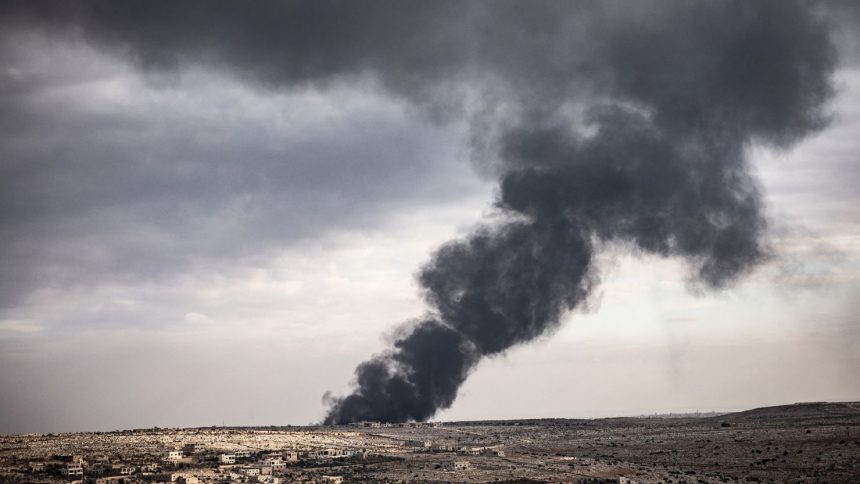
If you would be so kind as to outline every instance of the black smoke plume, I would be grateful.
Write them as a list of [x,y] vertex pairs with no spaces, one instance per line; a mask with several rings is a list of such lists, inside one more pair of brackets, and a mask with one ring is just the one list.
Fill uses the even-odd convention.
[[[481,357],[497,354],[556,328],[562,316],[586,299],[595,282],[592,251],[607,242],[621,242],[645,253],[683,257],[690,262],[693,279],[711,288],[723,287],[768,257],[759,189],[748,170],[745,149],[755,141],[787,146],[825,123],[820,108],[831,92],[828,79],[833,61],[826,30],[798,5],[716,3],[688,5],[659,16],[661,23],[617,31],[598,50],[608,64],[598,68],[612,86],[604,92],[607,98],[581,115],[586,129],[575,129],[563,96],[536,105],[540,112],[524,112],[504,126],[493,143],[503,164],[497,206],[512,220],[442,247],[418,275],[431,315],[397,340],[392,350],[359,365],[354,393],[334,401],[325,422],[333,424],[367,420],[395,421],[424,420],[453,403],[459,387]],[[798,43],[794,35],[799,30],[809,44]]]
[[417,275],[429,310],[423,318],[402,328],[391,349],[357,366],[355,388],[349,396],[332,399],[326,423],[423,420],[454,403],[459,387],[483,357],[497,354],[555,329],[564,315],[585,301],[596,282],[593,253],[608,244],[689,261],[691,281],[705,288],[723,288],[769,257],[761,195],[745,154],[753,144],[785,149],[826,125],[825,103],[831,96],[835,55],[822,4],[787,0],[746,1],[395,1],[339,2],[325,0],[306,2],[147,1],[5,2],[0,12],[5,27],[37,26],[54,34],[80,37],[119,55],[147,71],[175,72],[190,62],[221,70],[268,89],[325,88],[342,82],[373,86],[412,105],[432,123],[468,116],[473,159],[482,170],[499,175],[498,220],[440,248]]

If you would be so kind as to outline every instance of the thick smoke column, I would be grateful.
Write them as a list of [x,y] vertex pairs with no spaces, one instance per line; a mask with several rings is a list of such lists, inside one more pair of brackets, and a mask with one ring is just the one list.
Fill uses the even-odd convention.
[[830,78],[836,61],[828,27],[815,10],[821,5],[796,1],[649,1],[323,2],[256,2],[252,5],[224,2],[6,2],[0,12],[6,26],[38,24],[54,34],[78,36],[127,58],[141,69],[174,72],[190,61],[237,75],[267,89],[319,88],[345,82],[372,86],[408,103],[433,123],[469,117],[475,163],[500,177],[497,205],[503,221],[485,225],[470,236],[441,247],[418,275],[429,310],[424,317],[404,327],[390,350],[357,366],[354,392],[332,400],[326,422],[425,420],[454,402],[459,387],[482,357],[498,354],[557,328],[562,316],[585,301],[596,282],[593,253],[609,243],[641,252],[686,259],[691,269],[691,280],[706,288],[722,288],[769,257],[759,190],[744,153],[753,144],[786,148],[827,124],[823,106],[833,93]]
[[[418,276],[432,315],[395,341],[393,349],[358,366],[356,387],[351,395],[333,401],[325,423],[337,424],[363,420],[401,421],[422,420],[451,405],[463,380],[482,357],[497,354],[556,328],[562,315],[583,301],[594,284],[592,250],[607,242],[621,242],[639,251],[686,258],[691,266],[693,279],[711,288],[723,287],[768,257],[758,186],[748,172],[744,151],[754,141],[786,146],[825,123],[819,108],[830,93],[828,77],[833,64],[826,33],[797,4],[701,4],[665,15],[663,24],[620,30],[598,51],[609,60],[607,99],[584,114],[589,134],[578,135],[564,97],[537,104],[541,112],[521,113],[494,139],[503,167],[498,205],[512,220],[441,248]],[[792,38],[798,32],[810,43],[805,45]]]

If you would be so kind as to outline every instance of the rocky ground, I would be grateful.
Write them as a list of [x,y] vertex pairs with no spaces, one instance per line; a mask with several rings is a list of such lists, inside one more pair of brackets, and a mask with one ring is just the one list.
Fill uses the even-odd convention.
[[[663,417],[578,420],[556,419],[516,421],[443,423],[438,425],[252,428],[152,429],[120,432],[7,436],[0,437],[0,480],[8,482],[70,482],[73,478],[60,474],[70,456],[81,456],[86,463],[83,480],[92,480],[115,474],[120,465],[135,469],[124,482],[161,482],[186,477],[192,482],[262,481],[267,482],[319,482],[341,478],[346,482],[740,482],[860,482],[860,403],[818,403],[780,406],[709,417]],[[261,477],[243,475],[272,453],[294,451],[300,459]],[[190,460],[174,464],[165,460],[168,451],[195,443]],[[233,465],[219,465],[218,455],[242,450],[250,454]]]

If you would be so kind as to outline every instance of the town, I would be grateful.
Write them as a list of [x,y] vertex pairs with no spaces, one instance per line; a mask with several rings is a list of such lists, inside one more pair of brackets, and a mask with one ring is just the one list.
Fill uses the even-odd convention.
[[[277,484],[283,482],[344,482],[345,477],[337,472],[350,475],[354,473],[353,467],[365,468],[369,465],[404,460],[403,454],[422,452],[430,454],[447,454],[453,457],[445,464],[434,468],[445,473],[472,469],[470,462],[453,456],[504,456],[504,446],[481,443],[466,444],[460,439],[449,439],[438,442],[401,436],[383,436],[369,432],[311,429],[286,430],[212,427],[204,429],[146,429],[101,433],[28,435],[6,440],[6,451],[10,450],[9,443],[28,443],[27,447],[44,449],[43,457],[22,461],[14,457],[2,476],[31,481],[107,484],[121,484],[143,482],[174,482],[180,484],[212,482],[256,482]],[[348,427],[366,429],[439,429],[439,424],[410,423],[393,425],[376,422],[362,422]],[[67,454],[62,451],[71,448],[81,450],[80,454]],[[364,445],[356,445],[355,437],[360,436]]]

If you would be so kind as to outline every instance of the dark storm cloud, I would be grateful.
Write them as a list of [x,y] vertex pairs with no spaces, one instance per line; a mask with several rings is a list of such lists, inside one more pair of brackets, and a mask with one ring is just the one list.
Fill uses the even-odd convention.
[[451,172],[469,172],[457,162],[449,128],[429,128],[405,115],[401,106],[381,98],[344,90],[327,94],[261,95],[206,72],[193,71],[161,89],[134,78],[126,69],[81,46],[60,44],[20,30],[3,32],[1,96],[3,135],[0,139],[0,272],[0,305],[12,310],[35,291],[160,280],[198,269],[229,270],[233,261],[264,258],[275,250],[331,232],[380,222],[396,200],[399,207],[458,199],[473,180],[453,185],[447,180]]
[[827,124],[824,102],[833,94],[830,79],[836,61],[829,28],[808,3],[787,1],[734,2],[322,2],[257,2],[252,10],[230,2],[79,2],[8,4],[6,16],[10,24],[70,32],[129,59],[145,72],[178,73],[187,65],[206,65],[276,92],[310,86],[321,88],[366,81],[388,95],[407,101],[430,120],[439,122],[468,116],[476,162],[501,176],[498,206],[502,221],[442,247],[418,275],[430,312],[402,332],[391,350],[358,366],[355,392],[333,401],[327,422],[425,419],[453,402],[460,384],[482,356],[497,354],[556,328],[563,314],[584,302],[595,282],[592,253],[606,242],[617,242],[643,252],[684,258],[690,263],[692,280],[712,289],[727,285],[769,256],[759,191],[744,154],[752,143],[787,148]]

